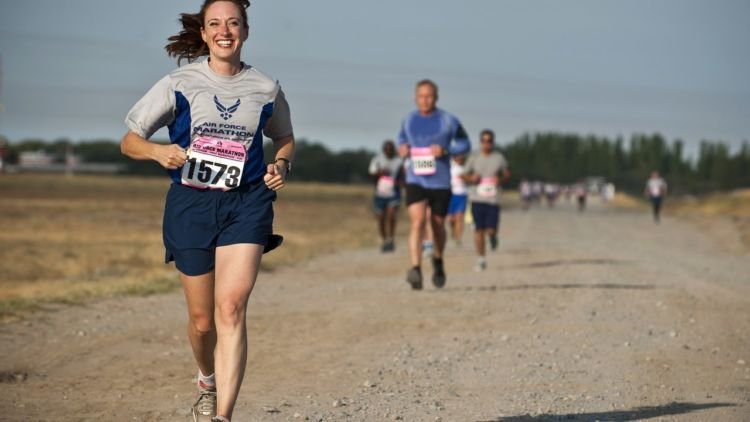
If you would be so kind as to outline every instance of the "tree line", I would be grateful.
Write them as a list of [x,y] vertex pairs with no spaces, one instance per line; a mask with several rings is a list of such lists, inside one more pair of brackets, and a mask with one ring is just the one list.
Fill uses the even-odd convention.
[[[591,135],[551,132],[524,134],[499,148],[509,161],[512,174],[510,186],[515,188],[522,178],[563,183],[573,183],[588,176],[599,176],[614,183],[618,189],[634,193],[640,193],[649,174],[654,170],[659,171],[669,184],[672,192],[696,194],[750,186],[750,145],[745,141],[737,151],[732,152],[726,143],[719,141],[702,141],[695,157],[686,157],[684,143],[680,140],[668,141],[660,134],[634,134],[627,142],[621,137],[613,139]],[[297,143],[297,150],[292,174],[293,180],[339,183],[363,183],[368,181],[367,168],[375,151],[363,148],[352,150],[332,151],[321,143],[300,139]],[[5,162],[12,164],[17,163],[19,155],[25,151],[43,151],[61,161],[69,151],[85,162],[122,164],[123,174],[164,175],[164,170],[155,162],[131,160],[121,154],[118,143],[106,139],[73,143],[65,138],[50,142],[38,139],[28,139],[7,144]],[[273,156],[271,142],[264,144],[266,161],[270,161]],[[379,151],[380,141],[374,143]]]
[[502,148],[510,164],[513,175],[512,185],[518,183],[521,178],[537,179],[562,183],[572,183],[585,177],[600,176],[613,183],[618,189],[638,194],[643,190],[646,180],[652,171],[658,171],[667,181],[673,193],[699,194],[714,191],[750,187],[750,145],[745,141],[733,155],[726,143],[719,141],[702,141],[695,157],[686,157],[684,142],[678,139],[670,143],[660,134],[634,134],[627,143],[621,137],[610,139],[603,137],[550,132],[525,134]]

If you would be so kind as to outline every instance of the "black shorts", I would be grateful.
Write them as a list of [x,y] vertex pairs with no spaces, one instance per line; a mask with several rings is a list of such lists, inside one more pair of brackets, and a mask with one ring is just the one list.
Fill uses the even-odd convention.
[[272,203],[276,197],[276,192],[268,188],[262,181],[252,185],[246,185],[231,191],[201,190],[178,184],[172,184],[167,194],[163,225],[163,234],[165,249],[165,262],[175,261],[177,269],[186,275],[195,276],[207,273],[215,269],[215,247],[244,243],[258,244],[265,246],[272,231],[274,217]]
[[420,201],[426,200],[433,214],[444,218],[447,214],[451,197],[451,189],[430,189],[414,184],[406,184],[406,202],[407,206]]

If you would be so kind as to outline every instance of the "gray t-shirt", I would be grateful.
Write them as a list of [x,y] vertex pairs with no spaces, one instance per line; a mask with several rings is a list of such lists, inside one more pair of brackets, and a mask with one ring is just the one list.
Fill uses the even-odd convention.
[[376,175],[382,173],[377,182],[375,188],[375,195],[384,198],[392,198],[400,195],[400,190],[398,182],[399,173],[403,171],[404,159],[396,155],[392,158],[387,158],[383,152],[372,158],[368,171],[370,175]]
[[372,158],[369,167],[369,174],[372,175],[382,172],[394,178],[398,177],[398,172],[402,171],[404,159],[395,154],[393,158],[388,158],[382,153],[381,153]]
[[481,178],[480,183],[471,185],[469,192],[469,199],[473,202],[493,204],[500,205],[500,187],[499,183],[502,177],[503,170],[507,169],[507,162],[504,156],[498,152],[493,152],[486,156],[479,152],[472,153],[466,163],[465,170],[465,174],[478,174]]
[[[208,65],[208,60],[179,67],[156,83],[132,108],[126,117],[126,124],[131,131],[148,140],[161,127],[168,126],[170,142],[187,149],[201,136],[241,143],[246,151],[246,155],[242,175],[242,184],[260,180],[266,172],[262,145],[263,135],[275,140],[293,135],[289,107],[278,82],[253,67],[245,65],[241,72],[233,76],[217,75]],[[168,171],[175,183],[181,183],[182,168]]]

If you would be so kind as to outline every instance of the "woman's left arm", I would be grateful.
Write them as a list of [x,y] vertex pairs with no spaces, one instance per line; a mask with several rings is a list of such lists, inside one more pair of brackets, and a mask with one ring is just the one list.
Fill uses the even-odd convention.
[[273,141],[275,151],[274,162],[267,165],[267,172],[264,178],[266,185],[273,190],[278,190],[284,188],[286,178],[291,169],[291,165],[294,157],[295,143],[293,134]]

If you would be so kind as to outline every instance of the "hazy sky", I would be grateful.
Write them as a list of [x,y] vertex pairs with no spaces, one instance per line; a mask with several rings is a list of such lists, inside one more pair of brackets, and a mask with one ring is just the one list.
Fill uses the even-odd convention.
[[[610,136],[659,131],[670,139],[681,137],[694,146],[702,138],[738,143],[750,138],[750,0],[636,0],[504,1],[492,0],[383,0],[366,2],[349,0],[255,0],[250,10],[251,34],[243,52],[244,60],[280,80],[290,102],[296,137],[320,141],[335,149],[362,147],[377,149],[384,139],[396,136],[402,117],[413,108],[413,83],[427,76],[440,84],[440,106],[458,116],[474,140],[484,127],[495,129],[501,142],[509,142],[525,131],[561,130]],[[0,134],[16,141],[28,137],[86,139],[102,138],[119,139],[126,130],[123,120],[128,110],[155,82],[177,65],[163,51],[166,38],[178,31],[178,13],[198,11],[201,1],[172,0],[115,2],[96,0],[0,0],[0,55],[2,74],[0,89]]]

